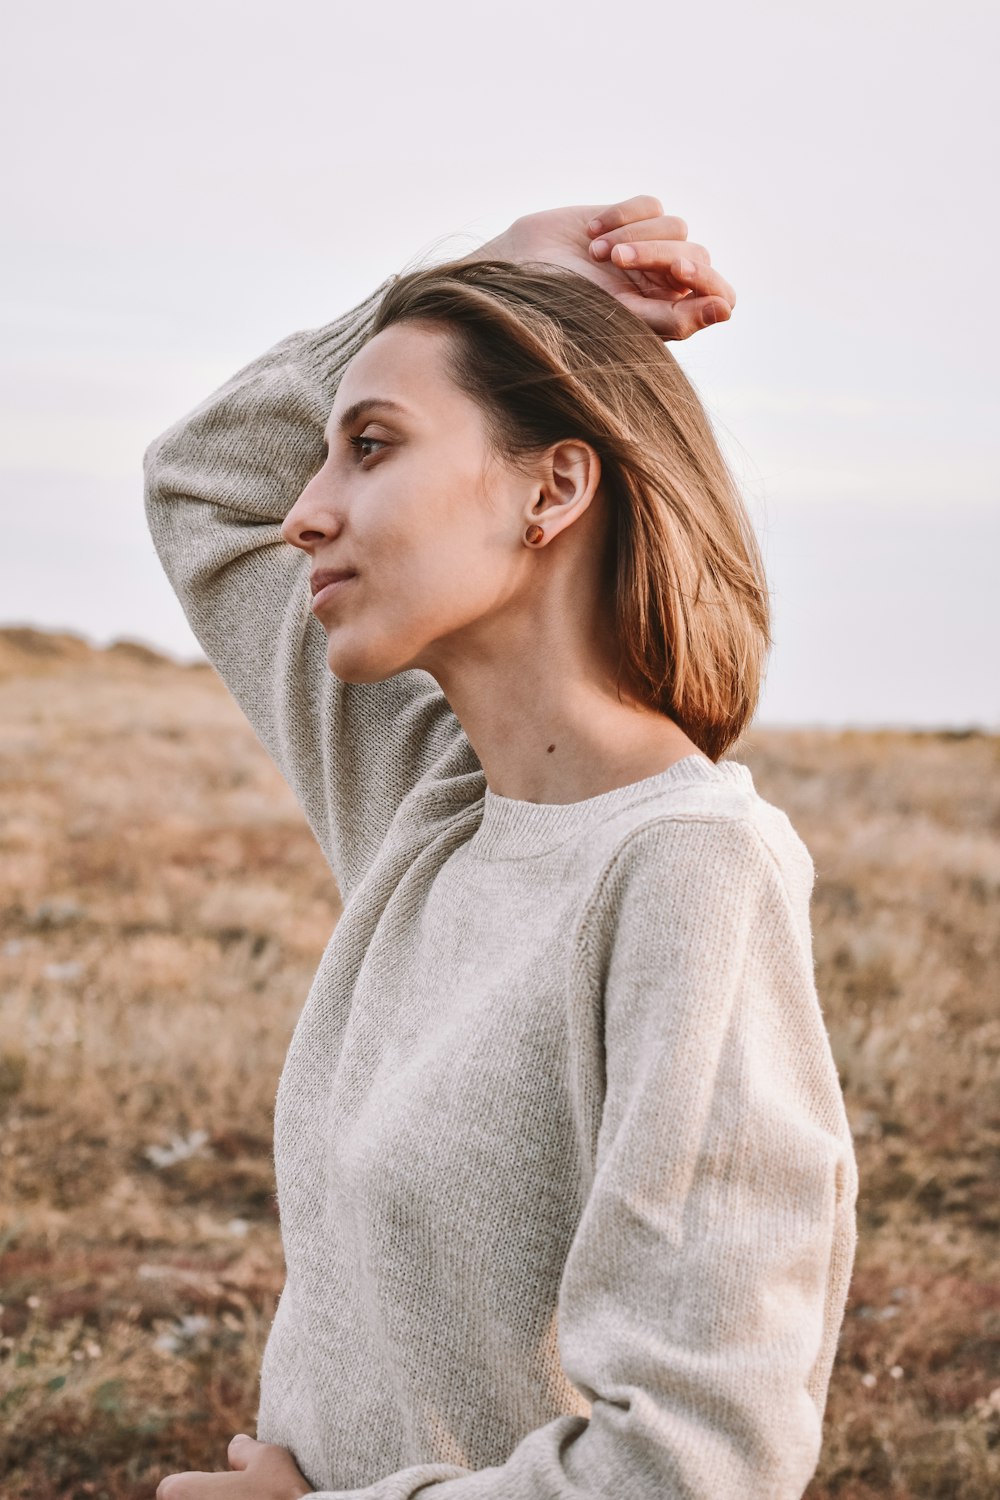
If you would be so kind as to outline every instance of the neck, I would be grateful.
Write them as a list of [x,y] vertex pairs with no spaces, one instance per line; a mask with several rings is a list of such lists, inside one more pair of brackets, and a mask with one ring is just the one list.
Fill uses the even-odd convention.
[[655,774],[684,756],[701,752],[672,719],[619,693],[607,636],[577,628],[587,615],[550,591],[544,600],[535,600],[531,613],[490,631],[471,644],[466,638],[432,663],[421,663],[437,679],[479,759],[492,792],[508,798],[541,803],[577,802]]

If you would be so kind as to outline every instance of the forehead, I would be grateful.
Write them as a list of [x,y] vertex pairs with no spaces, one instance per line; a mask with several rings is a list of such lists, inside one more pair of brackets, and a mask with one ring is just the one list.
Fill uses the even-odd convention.
[[334,418],[347,407],[362,398],[388,398],[415,410],[446,404],[471,403],[455,384],[447,365],[450,343],[448,330],[437,326],[411,322],[391,325],[370,339],[349,362],[339,385],[333,411]]

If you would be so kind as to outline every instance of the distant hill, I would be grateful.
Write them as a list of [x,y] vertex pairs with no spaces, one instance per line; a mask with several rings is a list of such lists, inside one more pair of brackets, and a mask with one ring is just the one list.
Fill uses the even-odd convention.
[[[120,637],[106,646],[98,646],[77,633],[41,629],[26,625],[0,626],[0,681],[93,671],[101,675],[123,672],[133,675],[148,671],[183,674],[208,673],[221,692],[225,690],[205,657],[182,660],[135,640]],[[780,740],[782,733],[822,736],[872,737],[888,743],[914,739],[962,740],[972,738],[998,738],[996,729],[976,725],[929,728],[862,726],[778,726],[756,723],[749,732],[760,744],[771,733]],[[739,754],[746,752],[749,745],[743,741]]]
[[104,647],[95,645],[82,636],[70,632],[50,631],[29,626],[12,625],[0,627],[0,678],[46,675],[70,668],[81,670],[114,665],[126,665],[157,669],[192,670],[210,670],[205,658],[182,661],[154,649],[144,643],[126,638],[117,639]]

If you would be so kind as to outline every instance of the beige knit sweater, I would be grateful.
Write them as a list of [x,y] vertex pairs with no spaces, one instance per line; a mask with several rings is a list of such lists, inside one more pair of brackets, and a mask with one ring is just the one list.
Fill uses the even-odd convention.
[[307,557],[281,540],[279,524],[322,458],[322,433],[342,369],[364,335],[381,290],[342,320],[283,340],[151,444],[145,458],[147,515],[159,555],[199,640],[298,798],[346,901],[298,1021],[279,1084],[275,1119],[277,1183],[287,1278],[263,1361],[258,1437],[288,1447],[318,1496],[340,1500],[788,1500],[801,1496],[819,1457],[823,1409],[855,1250],[856,1168],[844,1105],[815,989],[810,926],[812,860],[784,813],[761,798],[745,765],[690,756],[655,776],[577,803],[539,805],[496,796],[448,703],[429,674],[410,670],[379,684],[345,685],[329,673],[324,628],[310,612]]

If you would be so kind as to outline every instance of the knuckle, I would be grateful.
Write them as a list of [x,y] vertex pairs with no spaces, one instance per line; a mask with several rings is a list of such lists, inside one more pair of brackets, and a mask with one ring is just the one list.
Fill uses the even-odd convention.
[[680,243],[686,241],[688,229],[686,223],[680,218],[670,215],[665,215],[660,218],[658,229],[658,237],[662,239]]
[[734,290],[718,273],[713,271],[706,276],[705,284],[707,294],[713,295],[721,303],[725,303],[730,309],[735,305],[736,297]]
[[690,308],[682,310],[678,309],[675,322],[675,329],[671,337],[678,341],[686,340],[702,326],[700,318]]
[[626,244],[639,242],[641,238],[641,232],[638,227],[632,224],[626,224],[602,236],[608,240],[612,247],[617,244]]
[[662,216],[663,208],[659,200],[649,195],[639,194],[611,206],[610,212],[615,215],[615,222],[617,226],[634,220]]

